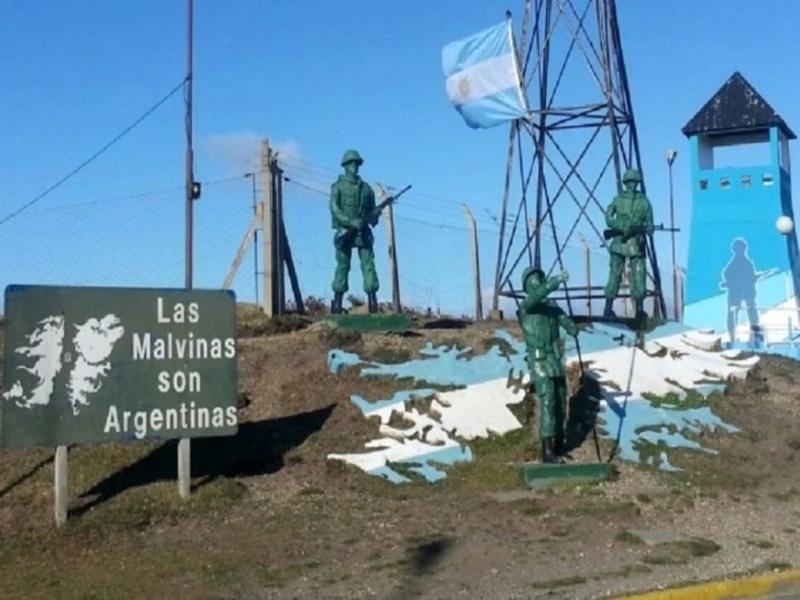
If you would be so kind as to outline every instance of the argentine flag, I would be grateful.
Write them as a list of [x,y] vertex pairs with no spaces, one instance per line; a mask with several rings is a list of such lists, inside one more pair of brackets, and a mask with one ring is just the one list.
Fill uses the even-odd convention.
[[527,100],[520,83],[521,75],[517,61],[510,19],[465,39],[449,43],[442,50],[442,60],[448,97],[471,128],[486,128],[526,116],[528,112]]

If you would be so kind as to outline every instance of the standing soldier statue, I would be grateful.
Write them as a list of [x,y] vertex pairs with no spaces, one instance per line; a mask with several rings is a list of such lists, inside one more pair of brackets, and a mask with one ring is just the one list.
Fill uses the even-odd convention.
[[542,447],[541,460],[545,463],[561,462],[556,458],[565,453],[565,432],[567,389],[562,343],[559,329],[563,328],[569,335],[576,336],[578,331],[574,323],[554,301],[548,299],[548,295],[569,279],[566,270],[557,276],[547,279],[544,272],[535,268],[527,268],[523,274],[522,283],[526,296],[518,311],[518,319],[522,328],[526,344],[530,374],[539,404],[539,436]]
[[619,290],[620,281],[626,258],[632,271],[631,294],[635,302],[637,319],[646,319],[647,315],[642,307],[646,291],[646,236],[651,235],[654,229],[652,207],[645,195],[635,189],[643,181],[640,172],[635,169],[628,169],[623,176],[624,190],[613,199],[606,212],[606,222],[609,229],[605,232],[612,241],[609,245],[610,261],[609,275],[605,290],[605,306],[603,316],[612,318],[616,317],[612,307]]
[[348,276],[350,268],[352,249],[357,247],[363,276],[364,291],[367,295],[369,313],[378,312],[378,304],[376,294],[379,284],[375,267],[373,247],[374,238],[371,228],[378,223],[379,213],[376,209],[374,193],[370,186],[359,177],[358,172],[363,160],[356,150],[348,150],[344,153],[341,163],[345,171],[331,187],[330,208],[332,219],[332,226],[336,231],[334,239],[336,266],[332,287],[334,295],[331,307],[331,313],[341,313],[343,296],[348,289]]

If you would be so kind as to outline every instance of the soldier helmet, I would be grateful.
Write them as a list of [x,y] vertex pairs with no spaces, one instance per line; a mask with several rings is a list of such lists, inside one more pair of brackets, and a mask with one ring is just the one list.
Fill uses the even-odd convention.
[[639,183],[643,182],[642,181],[642,177],[640,172],[636,169],[631,168],[625,171],[623,178],[624,183],[631,181]]
[[527,267],[523,273],[522,278],[522,284],[523,288],[524,288],[529,277],[533,275],[537,275],[540,279],[544,279],[546,277],[545,273],[541,269],[533,267]]
[[344,154],[341,161],[341,165],[344,166],[351,162],[355,162],[359,165],[363,164],[363,160],[357,150],[347,150]]

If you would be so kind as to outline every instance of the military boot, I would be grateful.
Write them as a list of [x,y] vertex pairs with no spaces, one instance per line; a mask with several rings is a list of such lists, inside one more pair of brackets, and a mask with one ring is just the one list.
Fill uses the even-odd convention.
[[551,437],[547,438],[542,438],[542,447],[541,462],[547,464],[552,463],[556,463],[557,461],[554,450],[554,439]]
[[567,455],[566,449],[566,445],[565,440],[561,437],[557,436],[554,440],[554,446],[553,444],[554,451],[555,456],[563,456]]
[[603,317],[608,318],[616,318],[616,314],[613,310],[613,306],[614,298],[606,298],[605,303],[603,314]]
[[368,313],[378,313],[378,304],[377,297],[375,292],[371,292],[367,294],[368,304]]
[[636,299],[635,302],[635,318],[638,320],[647,320],[648,316],[643,307],[643,299]]
[[334,297],[331,304],[331,314],[340,314],[344,311],[342,309],[343,293],[339,292],[335,292]]

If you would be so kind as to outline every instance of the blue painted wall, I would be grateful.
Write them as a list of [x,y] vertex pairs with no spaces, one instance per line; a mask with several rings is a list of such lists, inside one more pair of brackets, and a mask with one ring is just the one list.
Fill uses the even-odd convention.
[[[684,322],[690,326],[725,328],[729,295],[727,284],[734,289],[733,296],[739,298],[756,294],[755,304],[760,307],[771,306],[785,299],[785,284],[776,285],[778,279],[783,282],[788,272],[792,277],[796,291],[799,283],[797,242],[795,232],[784,236],[777,231],[775,222],[782,214],[794,218],[791,201],[791,186],[788,156],[781,155],[788,152],[788,143],[776,126],[759,132],[716,135],[697,135],[690,138],[691,152],[693,203],[686,288]],[[766,164],[732,167],[718,166],[713,163],[713,148],[759,141],[768,142],[769,154]],[[747,313],[743,301],[740,322]]]

